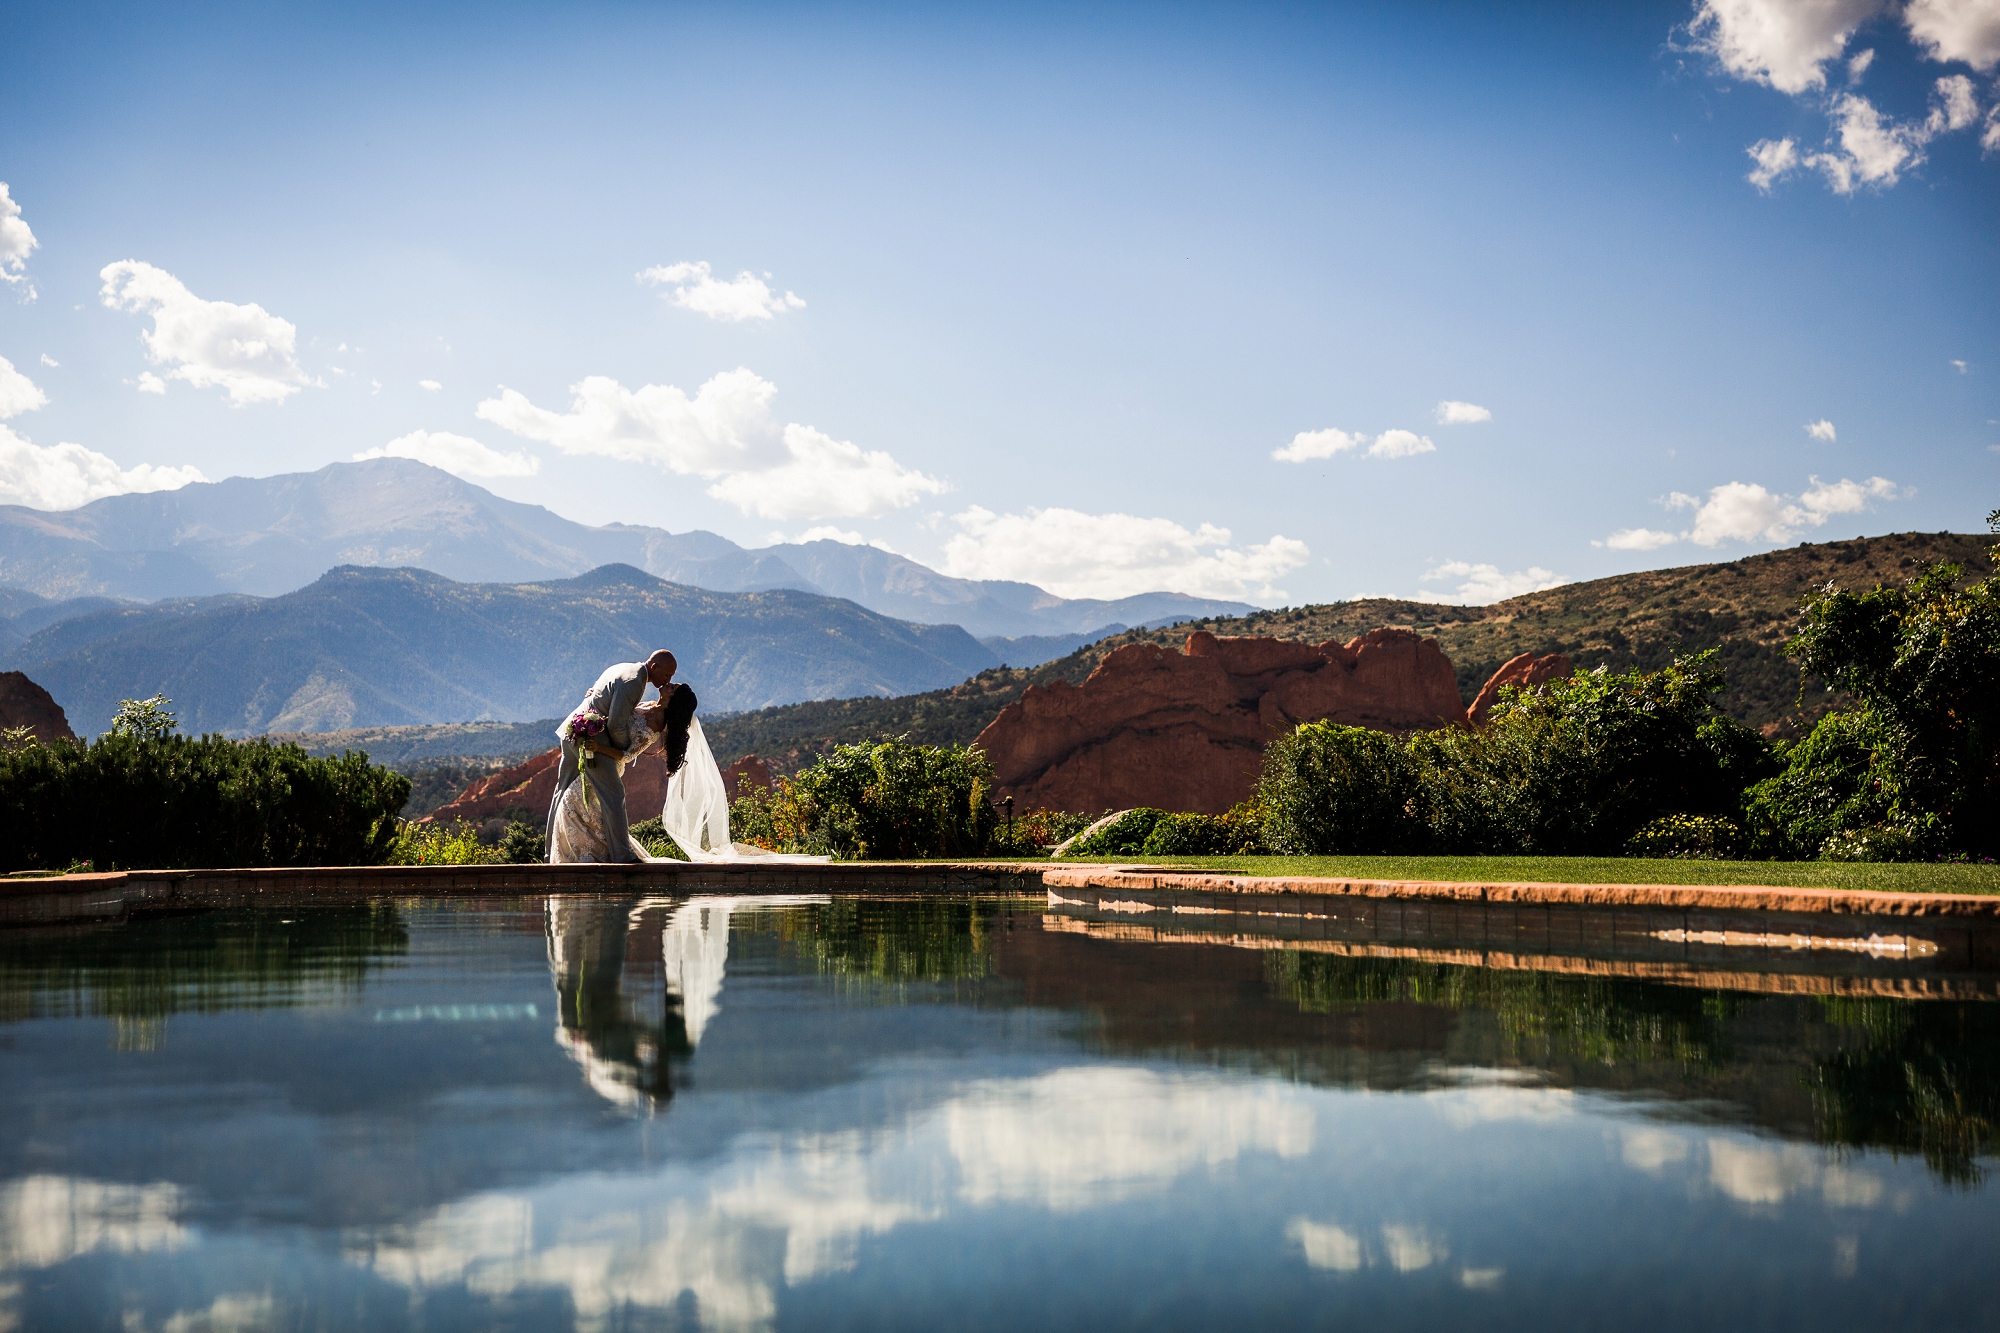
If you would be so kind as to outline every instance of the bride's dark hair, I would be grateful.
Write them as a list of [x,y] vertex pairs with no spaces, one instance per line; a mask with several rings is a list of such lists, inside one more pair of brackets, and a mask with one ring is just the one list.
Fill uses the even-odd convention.
[[665,723],[662,746],[670,773],[678,772],[685,762],[691,724],[698,704],[695,693],[686,683],[675,683],[670,688],[665,701]]

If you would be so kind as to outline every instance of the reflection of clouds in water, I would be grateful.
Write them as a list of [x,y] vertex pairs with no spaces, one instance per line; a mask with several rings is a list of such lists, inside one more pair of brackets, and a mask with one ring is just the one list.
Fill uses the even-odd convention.
[[691,1294],[705,1328],[755,1328],[775,1318],[778,1288],[851,1267],[861,1242],[905,1223],[939,1218],[956,1204],[1016,1202],[1068,1210],[1164,1189],[1185,1173],[1258,1151],[1294,1158],[1311,1150],[1314,1094],[1288,1085],[1242,1085],[1222,1078],[1113,1067],[1067,1069],[1028,1079],[982,1081],[895,1131],[793,1137],[745,1136],[728,1157],[703,1172],[675,1168],[638,1175],[584,1175],[526,1191],[485,1194],[447,1205],[412,1227],[357,1238],[349,1253],[382,1276],[418,1289],[459,1283],[487,1297],[550,1287],[568,1292],[583,1327],[599,1326],[624,1307],[668,1307]]
[[1510,1082],[1494,1082],[1435,1092],[1429,1095],[1428,1102],[1449,1123],[1461,1129],[1492,1122],[1512,1120],[1545,1122],[1568,1118],[1578,1113],[1576,1093],[1570,1089],[1518,1085]]
[[[275,1304],[269,1293],[238,1293],[219,1296],[205,1310],[183,1311],[172,1316],[162,1326],[162,1333],[243,1333],[275,1327],[279,1322]],[[130,1330],[133,1322],[128,1318],[125,1327]]]
[[1752,1206],[1775,1206],[1799,1194],[1816,1194],[1829,1208],[1871,1208],[1883,1200],[1887,1186],[1881,1176],[1843,1164],[1824,1148],[1654,1126],[1634,1126],[1618,1131],[1621,1159],[1630,1167],[1658,1176],[1681,1166],[1701,1184],[1735,1201]]
[[[1335,1224],[1318,1222],[1300,1215],[1287,1222],[1286,1237],[1300,1246],[1309,1267],[1347,1273],[1382,1262],[1402,1273],[1425,1269],[1449,1257],[1449,1247],[1442,1235],[1425,1226],[1406,1224],[1384,1224],[1379,1231],[1379,1245],[1365,1243],[1361,1235]],[[1497,1285],[1502,1269],[1468,1269],[1461,1273],[1461,1282],[1468,1287],[1480,1288]]]
[[1292,1087],[1279,1084],[1240,1085],[1132,1068],[1079,1067],[1057,1071],[1034,1079],[980,1083],[942,1109],[952,1149],[962,1173],[962,1194],[970,1201],[1006,1200],[1038,1203],[1056,1212],[1122,1199],[1161,1186],[1196,1166],[1213,1167],[1254,1149],[1291,1159],[1311,1151],[1314,1112]]
[[99,1249],[125,1253],[176,1249],[188,1242],[188,1231],[174,1220],[181,1203],[180,1189],[169,1183],[136,1186],[41,1174],[0,1185],[0,1270],[49,1267]]

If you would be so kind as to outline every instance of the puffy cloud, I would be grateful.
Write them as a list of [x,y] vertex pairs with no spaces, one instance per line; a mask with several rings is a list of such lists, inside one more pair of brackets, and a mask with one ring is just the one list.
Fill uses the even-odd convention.
[[1560,586],[1569,581],[1546,569],[1534,567],[1521,571],[1503,572],[1494,564],[1476,564],[1460,561],[1450,561],[1439,564],[1419,577],[1424,581],[1458,578],[1464,580],[1453,592],[1443,593],[1426,590],[1413,594],[1413,600],[1439,603],[1488,604],[1528,593]]
[[1591,543],[1616,550],[1651,551],[1676,543],[1680,538],[1674,533],[1643,528],[1616,530],[1601,542]]
[[1824,418],[1808,423],[1804,427],[1810,436],[1814,439],[1826,442],[1834,442],[1837,438],[1835,425],[1829,420]]
[[1902,16],[1914,43],[1934,62],[1963,61],[1984,73],[2000,63],[2000,7],[1991,0],[1911,0]]
[[1858,83],[1872,64],[1877,53],[1871,47],[1858,53],[1848,61],[1848,77],[1850,83]]
[[1850,194],[1860,185],[1894,186],[1903,171],[1923,162],[1923,149],[1931,135],[1924,125],[1898,124],[1886,118],[1866,99],[1849,93],[1834,98],[1831,114],[1836,124],[1841,150],[1810,155],[1802,161],[1820,170],[1835,193]]
[[164,395],[166,391],[166,383],[159,376],[151,372],[143,372],[137,377],[136,384],[138,391],[149,394]]
[[109,308],[153,315],[154,327],[143,335],[151,362],[172,367],[165,376],[198,387],[223,387],[234,406],[279,401],[315,382],[296,361],[296,326],[256,305],[199,299],[174,276],[148,263],[129,260],[108,265],[100,271],[102,302]]
[[502,453],[473,438],[451,433],[417,430],[392,440],[388,444],[352,455],[357,461],[390,457],[406,458],[422,462],[461,476],[482,477],[516,477],[536,475],[541,460],[524,452]]
[[952,518],[960,530],[946,543],[944,570],[957,577],[1017,580],[1036,583],[1064,597],[1117,598],[1148,591],[1171,590],[1200,596],[1279,600],[1286,596],[1273,582],[1308,561],[1310,553],[1305,543],[1276,534],[1260,545],[1234,546],[1229,530],[1205,523],[1193,532],[1171,520],[1114,513],[1094,515],[1068,509],[1031,509],[1023,514],[996,514],[976,505]]
[[1434,411],[1435,419],[1439,424],[1470,424],[1491,421],[1492,412],[1483,406],[1455,400],[1444,400],[1439,403]]
[[1279,461],[1302,462],[1333,457],[1339,453],[1356,448],[1367,440],[1365,436],[1352,435],[1337,429],[1329,428],[1317,431],[1301,432],[1295,435],[1291,443],[1273,452],[1272,457]]
[[1935,85],[1936,101],[1926,121],[1926,129],[1932,134],[1953,131],[1969,126],[1978,120],[1980,114],[1972,80],[1964,75],[1952,75],[1937,80]]
[[58,367],[59,363],[45,352],[40,357],[40,361],[44,366],[52,368]]
[[1786,138],[1781,140],[1762,140],[1745,150],[1756,164],[1746,178],[1760,190],[1768,192],[1774,183],[1800,165],[1801,159],[1793,139]]
[[[0,280],[14,285],[26,281],[25,268],[27,257],[40,244],[23,217],[20,205],[11,198],[7,182],[0,181]],[[28,287],[28,295],[32,300],[34,288]]]
[[714,319],[735,322],[751,319],[769,320],[789,309],[805,308],[806,302],[788,290],[779,298],[761,278],[746,270],[727,282],[713,278],[709,263],[700,261],[650,267],[637,275],[640,281],[669,288],[662,295],[676,306],[705,314]]
[[901,466],[888,453],[868,451],[797,423],[778,426],[770,411],[778,387],[745,368],[715,374],[691,397],[675,385],[647,385],[631,391],[609,377],[591,376],[573,386],[569,412],[558,413],[538,407],[517,391],[503,388],[500,397],[480,402],[475,413],[509,432],[574,453],[651,464],[675,473],[713,479],[709,494],[769,519],[866,517],[901,508],[949,489],[945,482]]
[[1371,439],[1366,434],[1353,434],[1333,428],[1296,434],[1291,443],[1273,452],[1272,456],[1275,460],[1298,463],[1327,458],[1365,446],[1369,457],[1392,458],[1406,457],[1435,451],[1434,442],[1407,430],[1393,429]]
[[1854,30],[1883,9],[1883,0],[1700,0],[1690,27],[1697,48],[1710,53],[1732,76],[1794,94],[1825,86],[1824,64],[1840,56]]
[[420,387],[428,391],[435,392],[439,391],[443,387],[440,381],[429,379],[425,379],[418,382]]
[[4,357],[0,357],[0,421],[28,411],[37,410],[48,403],[47,395],[25,375],[19,371]]
[[60,443],[52,447],[38,447],[6,426],[0,426],[0,503],[17,504],[43,510],[67,510],[110,495],[168,490],[208,480],[193,466],[176,468],[145,464],[122,470],[111,458],[73,443]]
[[707,493],[748,513],[776,520],[833,516],[854,518],[871,516],[910,506],[926,495],[938,495],[949,489],[946,483],[900,465],[885,451],[867,451],[807,426],[788,423],[782,436],[789,460],[765,471],[733,473],[710,485]]
[[1827,484],[1811,476],[1808,489],[1796,499],[1774,493],[1755,483],[1731,482],[1712,488],[1705,500],[1677,492],[1669,498],[1668,508],[1694,508],[1696,518],[1687,538],[1699,546],[1713,547],[1725,541],[1752,541],[1789,542],[1807,527],[1819,527],[1835,515],[1862,512],[1874,501],[1903,498],[1906,492],[1879,475],[1860,482],[1845,479]]
[[1436,447],[1430,439],[1406,430],[1393,429],[1380,434],[1367,451],[1370,457],[1399,458],[1434,452]]

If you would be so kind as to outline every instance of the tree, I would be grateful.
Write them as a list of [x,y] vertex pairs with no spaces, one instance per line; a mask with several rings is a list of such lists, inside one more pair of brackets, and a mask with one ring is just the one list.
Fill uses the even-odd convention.
[[106,734],[118,736],[128,736],[143,740],[161,740],[179,730],[176,715],[168,709],[172,701],[160,693],[146,700],[122,699]]

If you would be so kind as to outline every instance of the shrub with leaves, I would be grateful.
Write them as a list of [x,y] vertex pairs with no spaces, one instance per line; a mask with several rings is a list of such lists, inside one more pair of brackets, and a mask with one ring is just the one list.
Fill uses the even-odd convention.
[[1146,857],[1173,857],[1259,854],[1264,852],[1261,808],[1254,802],[1243,802],[1221,815],[1191,813],[1170,813],[1161,817],[1153,826],[1140,850]]
[[996,822],[988,849],[989,853],[1002,856],[1039,856],[1089,827],[1096,817],[1088,814],[1038,809],[1017,814],[1011,822],[1002,817]]
[[992,772],[990,763],[978,748],[925,746],[898,739],[868,744],[841,745],[783,784],[770,803],[769,818],[785,849],[852,860],[975,855],[987,848],[996,816],[991,804]]
[[1095,821],[1070,843],[1063,853],[1065,857],[1085,858],[1134,857],[1140,855],[1155,826],[1162,820],[1170,817],[1166,811],[1143,807],[1114,813]]
[[355,752],[316,760],[296,746],[160,733],[148,737],[135,728],[88,743],[68,741],[0,752],[0,870],[58,868],[85,859],[102,869],[374,864],[384,862],[397,835],[396,817],[410,793],[409,780]]
[[495,864],[501,859],[498,851],[481,844],[475,826],[461,822],[451,824],[402,822],[391,848],[388,864],[403,866]]
[[1703,860],[1732,859],[1741,854],[1742,832],[1734,820],[1719,816],[1672,814],[1653,820],[1632,834],[1623,848],[1623,854],[1634,857]]
[[1413,807],[1419,788],[1419,776],[1404,745],[1385,733],[1328,722],[1305,723],[1268,746],[1257,798],[1263,813],[1263,841],[1278,854],[1390,853],[1416,849],[1423,832]]
[[[1828,586],[1806,596],[1801,630],[1786,649],[1803,668],[1858,701],[1848,730],[1869,736],[1863,799],[1841,819],[1839,831],[1858,833],[1866,826],[1898,831],[1894,838],[1876,838],[1882,848],[1897,842],[1914,858],[1947,853],[1990,854],[2000,849],[2000,572],[1961,590],[1962,568],[1947,563],[1925,566],[1902,586],[1855,593]],[[1802,757],[1795,754],[1786,774],[1804,791],[1828,790],[1855,782],[1849,752],[1835,760],[1843,771],[1821,777],[1797,773]],[[1785,821],[1792,813],[1778,793],[1770,801],[1773,820]]]
[[[651,856],[684,861],[689,859],[665,829],[662,818],[655,816],[630,825],[630,834]],[[732,841],[737,840],[732,825]]]
[[512,820],[504,829],[495,849],[501,862],[513,864],[546,863],[548,858],[546,830],[523,820]]

